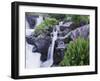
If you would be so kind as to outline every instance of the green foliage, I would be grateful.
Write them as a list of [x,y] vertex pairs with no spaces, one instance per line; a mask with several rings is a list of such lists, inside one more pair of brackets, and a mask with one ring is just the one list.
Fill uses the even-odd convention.
[[35,34],[39,35],[47,32],[47,29],[51,28],[59,22],[54,18],[48,18],[44,20],[41,24],[37,26],[35,30]]
[[81,23],[89,24],[89,16],[87,15],[79,15],[65,14],[49,14],[47,15],[51,18],[54,18],[58,20],[59,21],[73,21],[75,24],[75,26],[80,26],[80,22]]
[[73,15],[72,17],[72,21],[76,24],[80,24],[78,23],[83,22],[87,24],[89,23],[89,16],[81,15]]
[[54,18],[58,20],[59,21],[61,21],[65,19],[66,17],[66,15],[64,14],[48,14],[50,18]]
[[89,24],[89,16],[87,15],[76,15],[66,14],[66,18],[63,20],[68,21],[72,21],[74,24],[75,29],[77,27],[78,27],[83,24],[83,25],[88,24]]
[[47,18],[46,21],[45,19],[43,23],[45,24],[45,26],[51,27],[57,24],[59,22],[54,18]]
[[87,40],[83,38],[80,38],[80,37],[74,41],[72,41],[70,42],[65,50],[65,54],[64,58],[59,65],[64,66],[72,66],[85,65],[89,65],[89,42],[88,38]]

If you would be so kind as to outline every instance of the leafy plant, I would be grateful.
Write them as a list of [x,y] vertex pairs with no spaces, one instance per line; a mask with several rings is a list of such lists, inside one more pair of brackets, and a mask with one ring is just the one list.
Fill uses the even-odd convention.
[[76,15],[66,14],[66,19],[65,17],[64,21],[72,21],[73,23],[74,30],[76,28],[84,25],[89,24],[89,16],[87,15]]
[[59,22],[54,18],[48,18],[44,20],[41,24],[37,26],[35,30],[35,34],[39,35],[44,33],[49,32],[47,30],[51,28]]
[[48,14],[50,18],[54,18],[58,20],[59,21],[61,21],[65,19],[66,15],[64,14]]
[[72,41],[70,42],[65,50],[65,54],[64,58],[59,65],[64,66],[72,66],[85,65],[89,65],[89,42],[88,38],[87,40],[83,38],[80,38],[80,37],[74,41]]
[[89,16],[81,15],[74,15],[72,16],[72,20],[75,24],[79,25],[77,24],[80,24],[80,22],[83,22],[87,24],[89,23]]

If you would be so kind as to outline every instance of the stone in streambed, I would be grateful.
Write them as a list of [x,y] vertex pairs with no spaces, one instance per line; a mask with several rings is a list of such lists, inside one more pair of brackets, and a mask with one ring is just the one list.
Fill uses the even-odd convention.
[[[41,53],[41,58],[40,58],[42,62],[46,61],[47,59],[48,49],[50,45],[51,41],[49,37],[45,37],[43,38],[39,38],[34,42],[35,48],[33,48],[33,52],[37,52]],[[34,51],[34,49],[35,49],[35,50]]]

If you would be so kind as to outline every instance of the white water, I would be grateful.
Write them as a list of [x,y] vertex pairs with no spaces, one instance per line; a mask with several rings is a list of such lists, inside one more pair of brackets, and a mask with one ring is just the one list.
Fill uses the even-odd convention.
[[[42,63],[40,60],[41,54],[39,53],[33,53],[32,51],[33,45],[31,45],[26,42],[26,67],[27,69],[31,69],[41,67],[48,67],[52,66],[53,62],[53,61],[54,47],[56,39],[57,39],[57,32],[58,34],[57,27],[55,31],[54,29],[53,32],[52,42],[48,50],[47,60],[46,61]],[[34,32],[34,29],[28,29],[30,28],[28,23],[26,20],[26,36],[32,35],[30,34]],[[44,18],[40,17],[36,20],[38,21],[37,24],[38,25],[44,20],[42,19]]]
[[39,23],[40,25],[43,20],[43,16],[39,16],[39,18],[37,18],[37,22],[36,27],[37,25],[38,27]]
[[[26,62],[25,66],[26,64],[26,69],[31,69],[40,67],[41,63],[40,59],[41,55],[40,53],[33,53],[32,51],[33,45],[31,45],[26,42]],[[34,29],[30,29],[29,24],[26,19],[26,36],[27,36],[31,35],[34,31]],[[40,16],[37,20],[37,24],[36,25],[40,24],[43,20],[42,16],[41,18]]]
[[53,58],[54,50],[55,42],[57,39],[57,35],[58,31],[57,30],[53,30],[53,33],[52,42],[48,50],[48,52],[47,61],[43,62],[41,65],[41,67],[48,67],[52,66],[53,62]]
[[[57,38],[57,35],[58,31],[56,30],[57,31],[53,30],[53,33],[52,42],[48,50],[47,60],[46,61],[42,63],[40,60],[41,54],[39,53],[33,53],[32,51],[33,45],[31,45],[26,42],[26,68],[30,69],[34,68],[43,67],[48,67],[52,66],[53,62],[53,58],[54,50],[55,42]],[[30,32],[32,31],[27,31],[27,30],[25,31]]]
[[41,54],[39,53],[33,53],[32,50],[33,46],[28,44],[27,42],[26,45],[26,67],[27,69],[31,69],[35,68],[40,67],[41,62],[40,59]]

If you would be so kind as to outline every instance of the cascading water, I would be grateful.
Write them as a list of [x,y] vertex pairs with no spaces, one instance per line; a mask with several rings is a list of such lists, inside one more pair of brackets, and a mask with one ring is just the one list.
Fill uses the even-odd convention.
[[43,17],[41,16],[40,15],[37,19],[37,21],[36,26],[40,24],[41,24],[42,20],[43,22]]
[[[52,35],[51,39],[52,37],[52,41],[48,49],[47,60],[45,62],[41,62],[40,59],[41,55],[42,54],[38,53],[34,52],[36,53],[32,52],[32,47],[33,49],[34,45],[31,45],[26,42],[26,68],[30,68],[28,69],[32,68],[39,67],[51,67],[53,64],[53,57],[54,51],[55,41],[57,40],[58,36],[57,35],[59,30],[59,26],[55,26],[53,29]],[[32,31],[27,30],[26,29],[27,33],[26,34],[30,35],[28,34],[32,32]],[[32,28],[31,30],[33,30]],[[28,32],[29,32],[29,33],[28,33]]]
[[40,67],[41,61],[39,60],[41,55],[40,53],[33,53],[32,51],[33,45],[29,45],[26,41],[26,68],[30,69]]
[[52,66],[53,62],[53,57],[54,51],[55,41],[57,40],[57,36],[58,32],[56,26],[53,30],[53,34],[52,41],[51,45],[49,46],[48,53],[47,60],[41,64],[41,67],[48,67]]
[[[29,45],[26,41],[26,68],[29,69],[40,67],[41,63],[40,59],[41,55],[40,53],[34,53],[33,54],[32,49],[34,46],[30,44]],[[34,31],[34,29],[31,29],[29,26],[29,24],[26,19],[26,36],[30,36]],[[41,23],[43,21],[41,17],[40,16],[37,20],[37,24],[36,25]]]
[[[57,40],[58,36],[57,35],[59,30],[60,30],[58,25],[56,25],[53,29],[52,34],[52,38],[51,36],[52,40],[52,41],[48,49],[47,58],[48,59],[44,62],[43,62],[40,60],[41,54],[37,52],[32,52],[32,50],[34,46],[35,45],[28,44],[26,41],[26,68],[30,69],[40,67],[51,67],[52,66],[54,61],[53,62],[53,57],[54,51],[55,41]],[[34,27],[32,30],[30,27],[26,27],[26,36],[30,36],[34,31]],[[39,18],[35,20],[37,20],[37,24],[34,26],[36,26],[42,22],[43,20],[43,18],[41,17],[37,17]],[[26,20],[27,24],[26,22],[27,25],[25,26],[29,26],[29,24]]]

